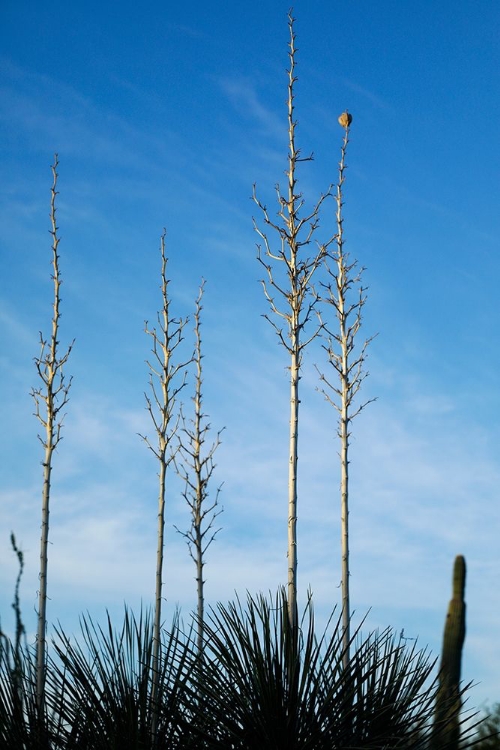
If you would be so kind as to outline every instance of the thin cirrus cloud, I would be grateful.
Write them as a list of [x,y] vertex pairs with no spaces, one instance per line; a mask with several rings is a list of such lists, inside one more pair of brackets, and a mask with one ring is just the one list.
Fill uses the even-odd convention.
[[[252,215],[262,220],[250,199],[253,181],[274,219],[278,207],[274,187],[286,168],[286,39],[277,66],[274,26],[261,29],[259,56],[249,62],[238,56],[253,37],[246,23],[229,38],[180,11],[171,22],[170,55],[161,75],[150,61],[150,31],[133,75],[122,52],[130,48],[113,20],[104,57],[96,44],[92,67],[77,49],[69,77],[55,59],[48,76],[37,73],[37,51],[3,67],[2,127],[6,134],[4,194],[0,209],[6,279],[0,312],[4,342],[0,364],[4,381],[4,473],[0,498],[3,542],[0,546],[2,627],[8,618],[17,569],[7,536],[14,530],[27,558],[21,594],[30,632],[37,589],[42,454],[28,388],[37,383],[32,361],[38,350],[37,332],[50,327],[50,240],[47,220],[52,152],[61,152],[59,215],[64,286],[61,342],[77,339],[67,370],[75,376],[61,443],[55,457],[49,569],[49,618],[74,631],[82,608],[102,618],[106,606],[119,618],[125,601],[134,607],[152,604],[156,539],[157,483],[155,459],[136,433],[154,434],[144,405],[149,344],[142,331],[144,318],[153,319],[158,305],[158,236],[166,224],[175,315],[190,313],[200,276],[207,278],[204,318],[206,410],[214,432],[224,426],[212,491],[222,482],[220,533],[206,555],[207,603],[272,589],[286,579],[286,553],[289,392],[287,358],[262,314],[269,311],[258,282],[263,270],[256,262]],[[499,471],[497,459],[495,329],[494,293],[487,287],[496,274],[492,224],[478,220],[483,205],[494,215],[482,179],[486,164],[478,162],[473,190],[458,188],[467,172],[460,113],[422,112],[405,82],[416,69],[412,59],[395,69],[394,44],[402,28],[420,29],[403,9],[384,18],[370,42],[356,45],[355,68],[344,77],[340,68],[362,28],[354,3],[343,20],[348,27],[335,49],[321,48],[306,23],[299,22],[301,48],[297,107],[299,145],[314,149],[318,160],[301,168],[300,187],[308,201],[335,178],[341,137],[338,100],[355,113],[345,204],[348,251],[369,267],[365,281],[372,286],[366,308],[366,332],[382,331],[369,350],[369,377],[359,398],[379,396],[353,423],[351,450],[351,585],[356,618],[369,613],[365,628],[392,626],[439,651],[454,555],[465,553],[468,565],[467,676],[485,681],[474,696],[494,699],[500,662],[494,649],[500,604],[496,587]],[[315,389],[325,353],[314,343],[304,360],[299,443],[299,576],[301,593],[310,585],[320,619],[339,601],[339,479],[335,411]],[[194,567],[175,525],[184,530],[190,522],[178,479],[170,476],[165,575],[166,622],[178,603],[187,621],[195,602]],[[465,40],[453,24],[448,29],[454,68]],[[62,80],[88,81],[92,70],[101,71],[88,97]],[[442,50],[437,29],[429,38],[428,17],[422,14],[420,31],[434,52]],[[185,43],[195,37],[202,66],[186,53]],[[333,205],[327,207],[318,236],[335,221]],[[338,20],[321,12],[321,25],[336,30]],[[396,98],[389,99],[395,73],[402,82]],[[193,382],[182,395],[188,411]],[[133,29],[133,41],[140,42],[141,28]],[[496,147],[485,135],[485,150]],[[451,94],[460,77],[449,80]]]
[[283,132],[285,128],[285,122],[263,103],[256,89],[255,85],[252,81],[242,77],[220,77],[217,82],[220,88],[232,105],[237,113],[245,119],[253,119],[259,124],[266,134],[278,139],[283,136]]
[[[374,405],[358,419],[353,438],[351,508],[353,599],[360,614],[377,602],[366,624],[393,622],[395,596],[400,608],[399,621],[412,610],[412,633],[419,627],[415,619],[421,608],[430,610],[433,631],[422,621],[419,632],[438,648],[441,612],[449,593],[448,575],[442,574],[457,552],[465,552],[471,560],[470,578],[475,584],[468,598],[474,603],[491,588],[494,569],[483,564],[484,549],[495,542],[493,530],[499,522],[492,504],[499,478],[494,461],[479,455],[481,442],[471,425],[461,424],[459,436],[454,423],[433,432],[423,423],[409,425],[408,415],[415,411],[416,394],[406,404]],[[143,415],[94,398],[75,406],[56,460],[51,557],[54,603],[51,610],[62,619],[72,580],[79,588],[86,608],[108,606],[117,612],[124,602],[150,601],[149,583],[154,562],[156,484],[154,463],[135,433],[148,427]],[[261,417],[267,428],[265,433],[252,421],[244,432],[226,431],[217,458],[216,481],[224,481],[220,502],[228,507],[219,520],[223,528],[207,557],[208,601],[232,596],[233,589],[266,590],[272,582],[279,583],[286,564],[284,529],[286,482],[283,458],[286,454],[286,414],[279,418],[275,411],[279,382],[267,394]],[[336,464],[333,409],[325,405],[320,395],[311,391],[304,393],[300,457],[305,469],[299,498],[300,582],[313,588],[317,608],[325,612],[335,602],[338,573],[338,537]],[[168,522],[165,593],[170,606],[181,605],[185,615],[194,606],[188,593],[193,572],[185,545],[172,529],[173,522],[183,529],[187,521],[185,509],[177,498]],[[31,599],[27,592],[36,588],[37,523],[26,536],[25,514],[32,506],[37,487],[32,473],[30,488],[4,493],[2,504],[11,529],[23,529],[21,542],[26,549],[26,578],[23,584],[23,600]],[[238,376],[242,395],[249,386],[240,409],[250,413],[259,384],[246,367]],[[2,548],[2,588],[7,604],[9,587],[15,576],[15,560]],[[433,414],[432,423],[453,412],[448,401],[444,412],[426,402],[425,410]],[[476,639],[477,618],[472,618],[472,637],[479,660],[483,646]],[[218,424],[225,406],[223,398],[210,418]],[[331,568],[325,572],[324,559],[330,556]],[[469,535],[475,523],[478,543]],[[442,584],[427,588],[435,576]],[[100,464],[101,481],[93,479]],[[482,577],[478,578],[476,567],[481,565]]]
[[57,150],[67,158],[84,154],[86,162],[94,163],[102,161],[122,170],[127,167],[141,170],[146,166],[149,174],[155,174],[159,158],[152,158],[151,154],[176,157],[180,150],[169,146],[170,140],[178,141],[178,135],[163,127],[161,134],[148,132],[147,124],[139,128],[93,99],[83,96],[72,87],[48,76],[25,70],[13,65],[7,65],[6,70],[10,74],[4,87],[1,105],[3,116],[29,139],[37,150],[49,153]]

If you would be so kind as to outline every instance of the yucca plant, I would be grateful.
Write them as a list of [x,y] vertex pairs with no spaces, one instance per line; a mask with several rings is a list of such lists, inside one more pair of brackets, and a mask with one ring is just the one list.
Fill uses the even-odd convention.
[[415,644],[409,647],[389,629],[364,639],[356,632],[350,645],[352,652],[347,669],[343,662],[344,651],[342,619],[334,614],[322,635],[316,639],[312,602],[309,598],[298,628],[289,623],[287,593],[282,588],[274,598],[248,596],[245,608],[240,601],[212,609],[205,623],[206,659],[193,666],[190,681],[199,700],[193,728],[198,737],[198,747],[238,750],[275,750],[355,748],[378,750],[393,748],[413,748],[422,750],[427,747],[437,683],[432,678],[434,663],[425,650],[418,649]]
[[26,747],[25,741],[28,735],[28,727],[33,724],[32,718],[37,717],[36,700],[28,700],[35,697],[29,689],[30,685],[29,677],[33,674],[33,667],[24,648],[19,644],[14,645],[2,631],[0,635],[0,746],[5,748]]
[[4,750],[50,750],[62,747],[60,743],[61,738],[60,713],[57,709],[60,696],[54,696],[55,704],[49,705],[45,702],[40,708],[37,691],[37,670],[36,649],[28,647],[25,629],[21,614],[19,590],[24,569],[24,554],[17,544],[13,532],[11,538],[11,546],[17,558],[19,567],[12,606],[15,616],[15,633],[13,642],[0,628],[0,747]]
[[23,647],[26,637],[24,625],[21,616],[19,590],[24,568],[24,558],[23,553],[17,546],[13,532],[10,539],[12,548],[18,559],[19,569],[15,586],[14,600],[12,604],[15,614],[16,626],[14,644],[0,628],[0,739],[6,744],[8,735],[14,732],[18,733],[23,725],[23,685],[25,669],[25,651]]
[[[51,696],[64,695],[61,711],[61,718],[65,727],[65,745],[66,749],[111,750],[180,748],[187,746],[187,736],[190,717],[184,692],[188,671],[188,656],[194,657],[190,636],[182,637],[177,619],[162,640],[157,678],[155,682],[157,690],[153,696],[153,625],[150,615],[141,613],[138,619],[126,608],[122,630],[114,629],[109,614],[105,629],[95,624],[89,616],[81,618],[83,643],[79,644],[59,629],[54,647],[59,663],[50,663],[48,692]],[[153,714],[157,717],[157,731],[154,738],[150,735]]]
[[[0,747],[4,750],[64,750],[66,733],[62,719],[62,704],[64,697],[60,690],[54,691],[47,698],[41,711],[37,699],[37,685],[36,652],[24,643],[15,645],[2,633],[0,652]],[[50,671],[51,663],[50,656],[47,663]]]

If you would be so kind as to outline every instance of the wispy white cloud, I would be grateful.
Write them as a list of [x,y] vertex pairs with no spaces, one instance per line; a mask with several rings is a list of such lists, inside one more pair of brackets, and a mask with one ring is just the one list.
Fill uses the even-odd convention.
[[248,120],[255,120],[267,135],[274,137],[282,138],[285,131],[286,133],[286,125],[282,118],[278,117],[274,111],[265,105],[259,95],[255,85],[251,80],[241,77],[225,77],[219,79],[218,82],[221,89],[230,101],[238,114]]
[[[438,392],[421,397],[418,378],[398,373],[404,398],[390,403],[376,402],[357,419],[353,429],[351,476],[352,601],[360,617],[374,604],[367,626],[393,624],[421,637],[438,651],[454,554],[464,553],[469,563],[469,669],[485,661],[493,626],[487,612],[497,606],[495,567],[490,560],[500,522],[496,499],[500,470],[483,428],[462,419],[452,396]],[[57,459],[51,533],[52,613],[63,619],[68,600],[81,602],[84,608],[105,604],[118,612],[123,600],[150,602],[154,561],[156,484],[154,463],[135,433],[149,431],[146,411],[121,408],[108,397],[89,394],[74,406]],[[223,530],[209,552],[207,566],[207,601],[231,598],[235,589],[269,590],[285,579],[286,563],[287,376],[279,349],[271,357],[253,348],[246,361],[228,361],[224,377],[229,386],[217,401],[210,420],[217,425],[234,406],[235,412],[217,456],[217,482],[224,481],[221,503],[227,507],[220,519]],[[304,380],[299,456],[302,473],[299,500],[299,576],[302,588],[311,585],[318,610],[324,614],[338,601],[339,563],[338,476],[334,412],[315,391],[311,372]],[[39,487],[31,474],[28,485],[22,481],[2,495],[4,537],[7,529],[23,529],[19,540],[26,550],[27,568],[22,601],[33,602],[36,588]],[[172,529],[172,522],[184,528],[188,518],[179,496],[169,508],[165,581],[168,614],[178,602],[187,614],[194,606],[194,571],[183,542]],[[6,600],[16,572],[14,557],[4,544],[0,548],[2,587]]]
[[387,112],[394,112],[395,110],[393,106],[386,99],[370,89],[363,86],[351,79],[344,77],[340,77],[341,84],[360,97],[368,101],[374,106]]
[[3,328],[5,339],[9,341],[10,348],[15,343],[16,347],[24,349],[33,347],[37,343],[37,338],[36,331],[34,335],[32,326],[29,326],[21,315],[12,306],[8,301],[0,300],[0,324]]
[[[256,323],[266,306],[258,288],[249,196],[255,179],[271,206],[274,182],[282,177],[286,156],[286,112],[282,102],[274,109],[255,80],[225,74],[216,80],[224,105],[213,128],[199,129],[199,142],[189,142],[184,132],[172,132],[156,91],[146,94],[122,77],[111,82],[162,114],[158,120],[123,118],[113,108],[53,79],[12,66],[6,70],[2,113],[11,133],[22,134],[33,154],[60,149],[70,164],[68,187],[61,180],[60,215],[64,248],[68,247],[64,315],[80,326],[73,360],[76,376],[62,443],[55,458],[49,573],[51,599],[48,618],[69,622],[81,608],[121,610],[123,599],[133,605],[152,602],[156,516],[156,465],[136,433],[152,433],[141,395],[147,387],[147,344],[139,344],[143,319],[155,314],[157,285],[136,282],[156,266],[159,230],[168,222],[173,273],[183,277],[171,287],[176,302],[190,308],[199,276],[211,270],[207,292],[207,405],[214,428],[227,425],[217,459],[216,485],[223,480],[221,533],[208,552],[207,601],[231,598],[235,590],[273,590],[286,576],[288,383],[285,359],[269,329]],[[454,554],[464,552],[469,562],[467,668],[473,678],[476,664],[493,686],[500,664],[494,652],[500,602],[496,587],[499,473],[497,428],[491,423],[481,428],[443,372],[434,373],[432,383],[415,364],[439,344],[417,320],[405,318],[406,338],[385,347],[389,364],[374,356],[365,393],[381,397],[353,425],[351,480],[352,594],[358,617],[373,605],[367,627],[392,624],[439,647]],[[0,313],[7,343],[0,362],[5,378],[16,380],[4,407],[5,478],[0,496],[0,543],[1,612],[8,612],[17,568],[7,537],[13,528],[27,555],[22,594],[27,619],[32,618],[37,584],[41,471],[35,424],[24,426],[19,392],[33,381],[32,362],[39,323],[32,323],[31,289],[25,289],[23,313],[8,292]],[[311,584],[318,610],[326,614],[339,599],[338,463],[334,412],[315,391],[316,375],[308,363],[304,372],[300,430],[299,571],[301,591]],[[12,294],[20,295],[26,279],[36,277],[40,246],[48,249],[45,223],[37,234],[34,229],[47,213],[47,185],[28,179],[18,163],[10,168],[0,220],[10,258],[26,257],[25,265],[13,265]],[[364,182],[372,211],[380,196],[390,196],[389,221],[362,217],[353,246],[379,244],[383,263],[393,263],[386,245],[401,244],[402,228],[392,221],[401,203],[458,226],[456,209],[387,168],[387,154],[367,144],[383,168]],[[195,605],[194,571],[183,542],[171,524],[184,528],[189,520],[174,478],[168,508],[165,580],[166,616],[178,602],[187,614]],[[392,109],[377,93],[345,78],[343,88],[368,105],[364,116]],[[324,147],[330,159],[330,131],[338,111],[311,109],[318,131],[325,126]],[[307,171],[302,185],[308,195],[322,178]],[[399,280],[389,274],[380,296]],[[412,217],[412,231],[421,239],[423,229]],[[11,444],[22,428],[21,449]]]

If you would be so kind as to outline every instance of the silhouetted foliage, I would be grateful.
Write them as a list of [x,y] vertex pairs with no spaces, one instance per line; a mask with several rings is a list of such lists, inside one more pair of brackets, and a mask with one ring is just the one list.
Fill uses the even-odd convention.
[[485,709],[485,716],[479,724],[477,733],[478,743],[475,750],[500,750],[500,703],[495,703]]

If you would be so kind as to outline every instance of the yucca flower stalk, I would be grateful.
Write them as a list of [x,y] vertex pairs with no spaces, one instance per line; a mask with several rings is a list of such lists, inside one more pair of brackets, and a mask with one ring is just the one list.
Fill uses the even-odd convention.
[[[145,394],[147,408],[154,426],[156,438],[152,443],[147,436],[141,436],[158,461],[157,552],[156,561],[153,654],[153,697],[156,696],[160,674],[161,619],[163,587],[164,536],[167,475],[168,469],[174,457],[173,441],[179,424],[179,414],[177,408],[177,397],[186,384],[186,368],[192,360],[176,361],[177,350],[183,339],[183,330],[187,320],[174,318],[171,314],[167,272],[168,259],[166,254],[165,237],[165,230],[160,238],[161,272],[160,271],[162,306],[157,316],[158,327],[149,328],[146,320],[145,331],[152,339],[152,360],[147,362],[149,368],[151,397]],[[153,740],[156,734],[157,717],[153,711],[151,729]]]
[[[325,255],[325,268],[329,279],[327,283],[321,282],[325,338],[327,343],[323,346],[337,379],[326,377],[317,367],[323,386],[321,390],[327,401],[338,411],[338,433],[340,448],[341,574],[341,588],[344,642],[344,659],[346,667],[349,660],[349,653],[351,610],[350,598],[349,511],[349,451],[352,420],[374,399],[370,399],[356,406],[355,399],[368,372],[364,369],[367,347],[372,339],[367,339],[358,348],[357,338],[362,322],[362,313],[366,298],[366,290],[361,284],[361,277],[364,269],[358,267],[357,261],[351,259],[345,249],[344,220],[343,212],[344,200],[344,185],[346,177],[346,155],[352,117],[346,110],[339,118],[339,122],[345,130],[338,169],[338,179],[334,196],[336,207],[336,224],[337,230],[332,247]],[[335,323],[330,321],[330,309],[335,314]],[[360,287],[357,293],[353,292],[353,287]]]
[[312,287],[313,278],[325,256],[327,245],[318,245],[310,258],[306,254],[306,250],[313,241],[319,221],[319,212],[326,195],[321,195],[308,214],[302,215],[304,201],[298,187],[298,166],[300,162],[312,160],[312,156],[302,157],[296,142],[295,95],[296,75],[296,37],[294,29],[295,19],[290,11],[288,21],[290,38],[289,47],[288,88],[288,150],[287,189],[282,193],[278,184],[276,188],[278,208],[277,218],[273,222],[266,207],[257,197],[254,185],[253,198],[261,212],[265,226],[277,236],[275,249],[266,231],[261,230],[254,218],[254,227],[263,242],[263,248],[258,244],[258,260],[265,269],[266,277],[261,283],[273,317],[264,316],[273,327],[281,344],[289,355],[290,387],[289,455],[288,468],[288,544],[287,548],[288,568],[287,583],[290,621],[296,615],[298,558],[297,547],[298,459],[299,420],[299,387],[304,349],[319,332],[319,326],[308,332],[308,328],[314,313],[317,299]]
[[40,331],[40,354],[35,359],[35,365],[43,386],[35,388],[31,392],[35,402],[35,414],[45,430],[45,435],[38,437],[44,449],[40,554],[37,639],[36,644],[36,684],[37,704],[41,715],[43,712],[46,654],[48,549],[52,463],[53,455],[60,441],[63,417],[61,413],[68,401],[71,382],[71,378],[66,382],[64,374],[64,367],[69,357],[73,342],[62,356],[59,352],[59,342],[60,304],[60,288],[62,283],[60,271],[59,240],[56,218],[56,203],[58,174],[57,170],[59,162],[56,153],[52,167],[53,183],[51,190],[51,208],[50,212],[52,244],[52,274],[54,298],[51,334],[47,341]]
[[197,298],[194,318],[195,348],[193,359],[195,370],[195,384],[193,398],[193,417],[187,421],[182,414],[182,428],[180,433],[179,446],[181,458],[176,464],[178,473],[185,485],[183,493],[191,515],[191,524],[187,532],[176,529],[186,540],[191,558],[195,564],[196,574],[197,607],[196,612],[197,648],[201,659],[203,652],[204,592],[204,572],[206,552],[214,540],[221,528],[214,528],[214,522],[223,511],[218,502],[221,486],[216,489],[213,501],[209,498],[211,480],[215,469],[214,454],[219,446],[222,430],[218,431],[213,441],[207,444],[211,427],[203,410],[203,363],[201,325],[202,302],[205,282],[202,280]]

